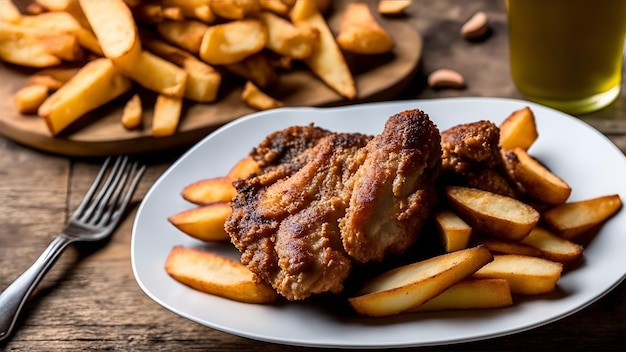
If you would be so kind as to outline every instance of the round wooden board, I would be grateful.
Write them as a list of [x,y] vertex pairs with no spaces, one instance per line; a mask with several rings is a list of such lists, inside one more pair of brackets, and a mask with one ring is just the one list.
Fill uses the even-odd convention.
[[[172,136],[157,138],[151,136],[150,123],[155,94],[140,89],[144,107],[143,125],[141,129],[129,131],[121,125],[120,118],[123,105],[130,95],[125,95],[85,115],[56,137],[51,136],[42,119],[36,116],[25,116],[17,112],[13,105],[12,94],[25,84],[28,74],[34,72],[0,62],[0,133],[16,142],[43,151],[70,156],[101,156],[121,154],[140,154],[187,146],[196,142],[221,125],[255,111],[243,104],[240,97],[243,84],[222,84],[217,102],[206,104],[186,101],[177,132]],[[422,38],[412,26],[401,19],[378,20],[394,38],[396,45],[391,53],[372,56],[360,56],[346,53],[346,59],[356,81],[358,96],[353,100],[344,99],[328,87],[309,71],[302,67],[279,75],[279,82],[269,94],[284,102],[286,106],[337,106],[393,98],[405,88],[414,76],[421,58]],[[339,15],[329,18],[331,28],[338,29]]]

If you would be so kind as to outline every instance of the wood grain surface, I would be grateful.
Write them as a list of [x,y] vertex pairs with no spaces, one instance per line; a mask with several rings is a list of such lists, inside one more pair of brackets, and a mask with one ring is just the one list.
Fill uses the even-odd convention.
[[[327,351],[331,350],[283,346],[239,337],[208,328],[167,311],[144,294],[134,279],[130,262],[131,230],[137,205],[153,183],[186,149],[182,148],[154,153],[146,153],[138,157],[150,166],[135,196],[135,206],[109,242],[98,246],[71,247],[61,258],[29,301],[12,337],[0,345],[2,351],[271,351]],[[425,39],[422,60],[416,76],[397,99],[432,98],[455,96],[487,96],[521,98],[509,77],[505,10],[503,1],[481,0],[419,0],[407,12],[406,19]],[[47,244],[62,228],[71,211],[77,204],[99,168],[102,158],[66,157],[40,151],[0,136],[0,291],[35,260]],[[400,349],[408,351],[626,351],[626,284],[622,282],[604,297],[571,316],[524,332],[477,342],[440,346]],[[606,135],[626,154],[626,95],[623,90],[620,99],[601,111],[580,117]],[[441,67],[454,68],[465,76],[468,84],[465,90],[432,90],[425,85],[425,78],[429,72]],[[482,42],[466,42],[457,34],[461,24],[477,10],[487,11],[490,21],[491,35]]]

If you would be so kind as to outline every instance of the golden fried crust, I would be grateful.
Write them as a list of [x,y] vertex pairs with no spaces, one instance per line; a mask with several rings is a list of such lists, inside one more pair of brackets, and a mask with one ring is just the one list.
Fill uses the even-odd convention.
[[500,164],[499,139],[499,128],[490,121],[484,120],[465,124],[461,124],[446,130],[441,133],[441,143],[443,151],[442,160],[442,169],[457,172],[464,172],[479,166],[492,168]]
[[[316,144],[288,162],[276,166],[258,176],[235,183],[238,193],[232,204],[233,212],[225,226],[232,242],[242,253],[241,260],[258,278],[271,284],[281,295],[291,300],[301,300],[313,294],[326,292],[339,293],[343,288],[343,281],[351,271],[352,263],[342,246],[337,220],[344,216],[350,193],[346,187],[359,166],[354,156],[372,137],[359,134],[332,134],[318,140]],[[299,166],[298,170],[294,172],[294,165]]]
[[429,120],[428,115],[419,110],[411,110],[400,113],[389,118],[382,133],[375,137],[364,149],[364,159],[354,178],[354,185],[346,215],[340,222],[344,247],[350,256],[359,262],[378,261],[391,254],[401,254],[413,245],[436,199],[435,182],[440,169],[441,161],[440,135],[436,126]]
[[441,133],[442,157],[442,180],[450,184],[456,184],[480,189],[507,196],[515,197],[517,193],[515,185],[511,183],[509,177],[505,171],[499,146],[500,132],[498,127],[490,121],[483,120],[470,123],[458,125],[446,130]]

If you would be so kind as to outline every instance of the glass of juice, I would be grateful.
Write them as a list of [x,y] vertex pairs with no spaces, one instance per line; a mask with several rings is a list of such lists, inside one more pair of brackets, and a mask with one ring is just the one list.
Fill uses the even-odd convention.
[[519,91],[530,100],[573,114],[582,114],[594,111],[607,106],[619,96],[622,76],[622,67],[624,60],[624,44],[626,32],[626,0],[507,0],[511,72],[513,80]]

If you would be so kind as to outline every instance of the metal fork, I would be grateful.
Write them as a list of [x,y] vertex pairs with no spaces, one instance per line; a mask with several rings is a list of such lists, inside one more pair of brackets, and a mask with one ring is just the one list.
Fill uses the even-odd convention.
[[128,163],[128,156],[114,158],[107,158],[81,203],[72,215],[62,232],[51,242],[35,262],[0,294],[0,342],[9,336],[25,303],[32,292],[68,245],[75,242],[99,241],[108,237],[119,223],[145,170],[145,166],[140,166],[137,162]]

